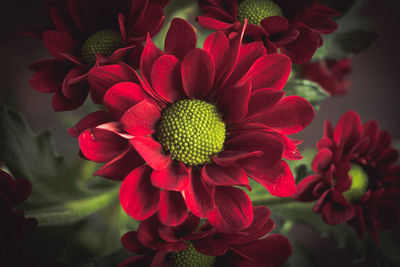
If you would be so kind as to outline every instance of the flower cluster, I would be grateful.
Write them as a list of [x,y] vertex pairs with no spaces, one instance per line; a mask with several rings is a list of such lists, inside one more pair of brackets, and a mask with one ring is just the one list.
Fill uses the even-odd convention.
[[326,6],[319,4],[320,0],[235,0],[231,1],[199,0],[200,9],[204,12],[198,18],[198,22],[203,26],[211,29],[222,30],[228,33],[238,31],[247,17],[249,24],[245,33],[245,40],[252,41],[262,41],[270,54],[279,52],[290,57],[295,64],[303,64],[309,61],[315,52],[324,42],[319,34],[329,34],[337,29],[337,24],[332,18],[340,15],[338,12]]
[[0,248],[1,246],[0,257],[3,266],[9,267],[14,266],[30,266],[30,263],[25,255],[25,253],[22,245],[25,235],[34,229],[37,224],[37,220],[30,218],[25,218],[24,212],[15,209],[15,207],[25,201],[31,193],[31,185],[29,181],[25,179],[19,179],[15,180],[7,173],[1,170],[0,171]]
[[357,113],[350,111],[342,116],[334,129],[329,121],[326,121],[324,137],[318,143],[318,152],[313,161],[312,168],[316,174],[306,178],[299,184],[294,198],[300,201],[310,201],[318,199],[313,211],[321,214],[325,222],[333,225],[346,222],[354,227],[360,237],[367,230],[378,242],[378,228],[386,229],[397,225],[400,220],[399,194],[400,190],[400,165],[395,164],[399,155],[398,151],[391,147],[391,138],[389,133],[385,131],[379,131],[377,121],[370,121],[362,125]]

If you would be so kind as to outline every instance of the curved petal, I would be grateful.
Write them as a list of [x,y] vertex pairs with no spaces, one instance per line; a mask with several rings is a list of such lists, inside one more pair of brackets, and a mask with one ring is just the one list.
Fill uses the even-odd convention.
[[294,199],[298,201],[306,201],[304,202],[316,200],[317,198],[313,193],[314,189],[317,184],[321,182],[322,178],[318,175],[312,175],[302,180],[297,186],[296,193],[291,197]]
[[155,46],[150,37],[150,35],[147,35],[146,44],[143,50],[140,62],[140,71],[143,78],[147,83],[148,84],[150,84],[151,78],[151,70],[155,61],[164,54],[162,51]]
[[243,190],[233,187],[229,187],[219,186],[215,188],[214,200],[216,208],[209,212],[208,211],[207,217],[211,225],[218,231],[224,233],[236,232],[241,230],[249,226],[253,219],[253,210],[251,200]]
[[156,124],[161,117],[158,107],[148,101],[145,99],[140,102],[132,107],[127,111],[123,115],[120,120],[121,124],[126,131],[131,134],[137,136],[143,136],[150,135],[154,133],[156,128]]
[[254,118],[269,110],[275,106],[282,98],[285,93],[281,90],[269,89],[265,88],[261,88],[256,90],[251,93],[248,105],[248,114],[247,116],[250,120],[250,118]]
[[171,191],[163,190],[160,197],[160,204],[158,212],[158,217],[161,223],[165,225],[171,226],[175,226],[180,224],[187,218],[188,212],[185,201],[182,196],[180,192]]
[[169,164],[171,160],[168,156],[163,154],[163,150],[161,145],[152,138],[150,137],[144,137],[138,136],[131,139],[130,142],[136,150],[146,162],[149,166],[155,170],[161,170],[165,168]]
[[182,60],[189,51],[195,48],[197,43],[197,39],[196,34],[193,28],[189,23],[184,20],[180,18],[174,18],[171,23],[170,27],[165,38],[165,44],[164,49],[166,53],[171,54],[175,56],[179,59]]
[[318,173],[322,173],[328,169],[329,169],[331,162],[332,164],[333,158],[333,154],[331,150],[326,148],[319,150],[312,162],[312,168],[314,172]]
[[66,63],[65,61],[57,60],[45,60],[34,63],[30,68],[34,70],[35,72],[30,80],[31,86],[36,90],[40,92],[47,93],[51,93],[55,91],[61,87],[64,79],[67,74],[71,68],[70,64]]
[[212,185],[219,186],[243,186],[250,190],[251,190],[246,173],[238,164],[233,163],[225,167],[219,166],[213,164],[207,165],[202,169],[202,176],[205,182]]
[[87,97],[89,89],[87,86],[82,86],[79,90],[79,95],[77,95],[74,99],[70,99],[66,97],[62,94],[61,90],[56,91],[53,96],[52,101],[52,108],[56,111],[63,111],[72,110],[77,108],[81,106],[85,101]]
[[251,86],[251,82],[240,86],[225,89],[221,94],[220,92],[220,97],[218,103],[217,102],[219,112],[222,112],[224,122],[228,123],[240,121],[247,115],[247,111],[249,102]]
[[95,127],[104,123],[110,122],[114,120],[110,113],[106,111],[100,110],[101,111],[96,111],[89,114],[82,119],[73,127],[69,129],[68,128],[68,133],[73,137],[77,138],[81,133],[87,129]]
[[182,76],[183,88],[186,94],[190,98],[203,99],[207,95],[211,89],[213,84],[215,72],[214,60],[210,53],[200,49],[196,48],[187,53],[185,57],[182,62],[181,71]]
[[189,184],[190,174],[188,170],[182,162],[178,163],[174,161],[171,161],[170,164],[163,169],[157,171],[153,171],[151,177],[152,184],[157,187],[166,190],[181,191],[185,190]]
[[152,186],[150,180],[151,169],[147,166],[142,166],[135,169],[130,173],[126,177],[121,184],[119,196],[121,204],[126,213],[136,220],[143,220],[148,218],[152,215],[158,210],[160,199],[160,190]]
[[229,41],[225,34],[223,32],[219,31],[209,35],[206,39],[203,46],[203,50],[204,50],[210,53],[213,57],[215,64],[215,80],[219,80],[220,76],[221,74],[222,76],[223,71],[226,67],[226,64],[227,58],[229,54]]
[[76,54],[78,47],[76,41],[71,38],[68,34],[52,30],[48,30],[48,31],[43,32],[42,37],[44,44],[49,52],[57,59],[61,59],[62,60],[66,58],[61,54],[63,53],[68,54],[72,54],[72,55]]

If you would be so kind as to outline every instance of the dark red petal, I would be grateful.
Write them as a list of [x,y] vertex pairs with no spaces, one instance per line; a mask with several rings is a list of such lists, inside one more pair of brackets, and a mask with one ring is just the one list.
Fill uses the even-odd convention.
[[355,211],[354,212],[354,207],[350,204],[337,203],[337,202],[332,201],[327,203],[322,207],[321,213],[324,220],[326,222],[329,224],[335,225],[343,223],[349,220],[354,217]]
[[62,86],[62,91],[64,96],[70,99],[79,98],[82,93],[82,90],[85,91],[88,85],[87,84],[87,79],[86,81],[87,76],[86,74],[87,70],[79,67],[74,67],[76,68],[71,69],[65,77]]
[[208,212],[207,217],[211,225],[218,231],[224,233],[236,232],[249,226],[253,219],[253,211],[252,204],[250,199],[244,191],[238,188],[233,187],[217,186],[215,189],[214,199],[216,208],[212,211]]
[[262,89],[258,89],[254,91],[251,93],[248,105],[248,113],[247,117],[250,118],[254,118],[272,108],[278,103],[285,93],[283,91],[279,90],[263,88]]
[[94,176],[101,176],[109,179],[116,180],[123,180],[127,174],[131,172],[134,169],[144,164],[144,162],[140,155],[130,147],[122,153],[110,161],[101,168],[94,173]]
[[145,254],[150,253],[153,251],[142,245],[138,239],[136,231],[131,231],[126,233],[121,237],[121,242],[124,248],[129,251],[136,254]]
[[198,16],[197,19],[200,25],[206,28],[218,30],[221,30],[226,29],[232,26],[232,24],[230,23],[226,23],[208,16]]
[[251,259],[252,259],[251,264],[254,264],[254,266],[275,267],[281,266],[290,256],[292,251],[291,246],[287,238],[279,234],[274,234],[266,237],[262,239],[254,241],[254,242],[241,245],[235,245],[234,249]]
[[161,223],[170,226],[175,226],[183,222],[186,218],[188,214],[188,210],[187,209],[186,204],[180,192],[171,191],[163,190],[160,197],[160,204],[158,213],[158,217]]
[[333,154],[331,150],[326,148],[319,150],[318,152],[314,158],[312,164],[312,168],[314,172],[318,173],[322,173],[328,169],[333,160]]
[[71,38],[68,34],[52,30],[47,30],[49,31],[45,31],[42,35],[43,42],[47,49],[55,58],[62,60],[66,58],[60,53],[70,54],[74,55],[77,51],[78,46],[77,45],[76,41]]
[[30,80],[31,86],[36,90],[40,92],[47,93],[51,93],[61,88],[64,79],[66,75],[71,68],[70,64],[66,63],[65,61],[53,60],[45,60],[36,63],[30,67],[36,71]]
[[314,118],[315,114],[314,110],[312,106],[308,101],[303,98],[296,96],[289,96],[282,99],[274,108],[258,117],[257,120],[263,123],[267,126],[275,129],[282,133],[287,135],[296,133],[302,130],[311,123]]
[[235,151],[225,150],[218,154],[218,157],[213,157],[213,162],[220,166],[227,166],[241,159],[253,157],[260,157],[264,154],[263,153],[262,151],[246,152],[248,151]]
[[114,117],[114,118],[118,119],[129,109],[146,98],[145,94],[140,86],[134,83],[128,82],[122,82],[114,85],[107,91],[104,97],[103,103]]
[[88,73],[88,79],[91,90],[93,101],[96,103],[102,103],[104,95],[109,88],[118,83],[123,82],[136,82],[137,80],[136,76],[133,70],[125,65],[119,64],[113,65],[99,66],[91,69]]
[[184,197],[187,205],[191,212],[197,216],[201,218],[206,217],[207,212],[214,209],[214,203],[211,190],[209,186],[205,185],[202,180],[203,179],[200,172],[196,170],[192,170],[190,177],[190,182],[188,188],[184,192]]
[[203,50],[207,51],[208,52],[213,56],[215,64],[215,80],[218,80],[223,71],[226,67],[226,64],[227,58],[229,54],[229,43],[228,39],[224,33],[220,31],[219,31],[209,35],[206,39],[203,46]]
[[172,103],[179,99],[184,98],[185,94],[182,87],[181,74],[181,64],[179,60],[175,57],[171,55],[163,55],[156,60],[153,65],[151,71],[151,83],[152,87],[157,94],[160,98]]
[[186,189],[189,184],[190,174],[188,170],[182,162],[171,161],[170,164],[163,169],[157,171],[153,171],[151,177],[152,184],[157,187],[163,189],[177,191],[182,191]]
[[135,169],[129,174],[126,177],[123,181],[120,188],[120,193],[119,195],[121,204],[126,213],[136,220],[143,220],[148,218],[156,212],[159,206],[160,196],[160,190],[152,186],[150,180],[150,175],[152,170],[147,166],[142,166]]
[[265,31],[270,35],[281,34],[286,33],[289,29],[289,22],[285,17],[281,16],[271,16],[261,21],[261,24]]
[[224,122],[228,123],[240,121],[247,115],[247,112],[250,95],[251,83],[247,83],[241,86],[231,87],[224,90],[220,95],[218,103],[218,110],[223,113],[223,118]]
[[361,136],[362,128],[360,117],[357,113],[353,111],[347,112],[341,117],[334,130],[333,137],[335,141],[338,146],[342,147],[344,154],[350,149],[357,144]]
[[291,62],[289,58],[283,55],[277,54],[270,55],[266,55],[256,60],[249,70],[242,78],[238,83],[241,84],[250,81],[252,82],[252,90],[260,88],[274,88],[278,90],[283,88],[288,78],[291,71]]
[[253,179],[265,187],[272,195],[280,197],[288,197],[293,195],[296,191],[295,180],[291,171],[287,163],[283,160],[274,166],[264,170],[264,175],[261,176],[257,175],[251,175],[252,180]]
[[221,186],[243,186],[250,190],[250,186],[249,185],[247,176],[245,171],[237,164],[233,163],[225,167],[219,166],[212,164],[206,165],[202,170],[202,175],[205,182],[212,185]]
[[259,151],[263,152],[263,155],[260,157],[255,157],[240,159],[237,163],[247,170],[251,170],[260,174],[261,175],[271,167],[278,163],[281,159],[283,150],[283,146],[279,139],[267,133],[263,132],[251,132],[239,135],[238,135],[227,141],[225,145],[227,150],[246,151],[250,152]]
[[82,119],[73,127],[69,129],[68,130],[69,134],[74,137],[76,138],[85,130],[99,125],[108,122],[113,121],[113,118],[109,112],[100,110],[101,111],[96,111],[89,114]]
[[150,37],[150,35],[148,35],[146,40],[146,44],[142,53],[140,64],[140,71],[143,78],[148,84],[150,84],[151,78],[151,70],[155,61],[164,54],[162,51],[155,46]]
[[55,92],[52,99],[52,106],[55,111],[63,111],[72,110],[77,108],[81,106],[85,101],[87,97],[89,89],[87,86],[83,86],[83,87],[79,89],[79,95],[73,99],[70,99],[66,97],[62,94],[61,90]]
[[196,240],[192,241],[193,243],[194,248],[199,252],[203,254],[214,256],[221,256],[225,254],[228,250],[229,249],[229,245],[227,241],[222,238],[215,237],[211,237],[209,238],[203,238]]
[[131,139],[130,142],[146,162],[149,166],[155,170],[161,170],[165,168],[170,163],[171,159],[166,155],[164,155],[163,151],[162,146],[151,137],[143,137],[139,136]]
[[158,107],[148,101],[148,100],[144,99],[144,100],[130,108],[129,110],[124,113],[120,120],[121,124],[126,131],[131,134],[137,136],[144,136],[153,134],[155,132],[156,124],[161,116],[160,111],[159,113]]
[[320,176],[316,175],[312,175],[302,180],[297,186],[296,193],[291,197],[294,199],[298,201],[312,201],[316,199],[318,197],[313,194],[314,189],[317,184],[321,182],[322,178]]
[[202,99],[209,93],[213,84],[214,78],[214,62],[213,58],[210,53],[200,49],[196,48],[187,53],[182,63],[181,69],[183,88],[187,96],[191,98]]
[[80,148],[85,157],[93,161],[98,162],[104,162],[109,161],[119,155],[127,144],[127,141],[116,134],[110,131],[102,129],[94,128],[86,130],[80,135],[78,139]]
[[164,49],[166,53],[171,54],[182,60],[188,52],[196,47],[197,41],[196,34],[192,26],[186,21],[180,18],[174,18],[171,23],[170,27],[166,36]]
[[128,35],[133,37],[137,39],[145,39],[146,34],[153,35],[157,33],[161,27],[165,17],[163,10],[159,5],[146,1],[146,7],[143,12],[138,18],[133,26],[128,31]]

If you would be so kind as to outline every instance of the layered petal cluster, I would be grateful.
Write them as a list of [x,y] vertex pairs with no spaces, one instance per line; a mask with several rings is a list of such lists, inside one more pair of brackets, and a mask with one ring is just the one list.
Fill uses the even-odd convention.
[[38,61],[29,67],[35,72],[30,81],[33,88],[41,93],[53,93],[52,106],[55,111],[71,110],[80,106],[86,100],[89,90],[94,103],[101,103],[104,93],[90,90],[87,80],[87,72],[95,65],[105,65],[123,61],[127,62],[135,68],[139,66],[140,55],[143,49],[142,44],[146,37],[147,33],[154,34],[158,32],[164,20],[163,8],[169,0],[118,0],[114,1],[102,0],[47,0],[47,10],[54,27],[53,29],[43,31],[36,36],[43,40],[44,45],[54,58]]
[[352,67],[352,59],[346,58],[347,59],[335,60],[325,60],[317,62],[311,62],[301,65],[301,72],[304,77],[311,80],[316,82],[322,86],[322,88],[332,95],[342,95],[347,93],[347,88],[351,85],[348,79],[348,75],[351,73]]
[[121,263],[118,267],[139,266],[187,266],[188,261],[194,266],[257,266],[270,267],[279,266],[287,260],[291,253],[291,245],[285,237],[279,234],[268,234],[274,229],[274,223],[270,218],[270,210],[265,207],[254,207],[254,219],[251,225],[239,232],[228,234],[219,232],[207,222],[200,225],[200,219],[190,214],[182,224],[174,227],[162,225],[154,216],[140,223],[137,231],[128,232],[122,238],[122,245],[129,251],[142,256],[134,256]]
[[[303,64],[309,61],[315,52],[324,43],[320,34],[327,34],[331,33],[337,29],[337,24],[332,18],[341,14],[329,7],[319,4],[320,0],[264,0],[271,3],[280,12],[275,11],[270,14],[264,14],[259,11],[267,7],[256,6],[263,1],[255,0],[237,0],[229,1],[207,0],[199,0],[199,6],[203,13],[197,18],[200,25],[211,29],[222,30],[228,33],[238,31],[245,18],[253,17],[252,22],[247,28],[245,35],[246,40],[255,41],[262,41],[269,53],[275,53],[279,52],[290,57],[294,64]],[[242,18],[240,12],[248,16]]]
[[31,185],[29,181],[25,179],[19,179],[15,180],[7,173],[1,170],[0,171],[0,248],[0,258],[2,262],[2,266],[30,266],[29,261],[25,255],[22,244],[25,236],[37,226],[37,220],[30,218],[25,218],[24,212],[15,209],[15,207],[25,201],[31,193]]
[[103,102],[108,111],[98,111],[83,118],[69,133],[78,138],[81,151],[86,158],[93,161],[107,163],[94,174],[116,180],[123,180],[120,192],[121,203],[126,212],[135,219],[144,220],[156,213],[163,224],[176,225],[184,221],[189,211],[201,218],[207,217],[212,225],[221,231],[238,231],[249,226],[253,218],[251,201],[245,192],[237,186],[249,188],[248,176],[262,185],[273,195],[287,197],[295,192],[294,177],[283,158],[293,160],[302,158],[296,146],[299,142],[286,136],[300,131],[310,123],[314,116],[314,111],[309,102],[298,96],[284,97],[283,87],[291,70],[290,59],[283,55],[267,55],[264,46],[258,42],[242,45],[243,31],[229,40],[222,32],[213,33],[206,39],[203,49],[196,48],[196,35],[192,27],[184,20],[174,18],[165,41],[165,52],[160,51],[148,37],[142,56],[140,71],[143,79],[129,66],[122,64],[98,67],[89,72],[89,80],[95,89],[107,91]]
[[299,183],[296,194],[292,197],[300,201],[309,201],[318,200],[313,209],[315,213],[321,213],[325,222],[335,225],[346,222],[354,227],[360,237],[367,231],[378,241],[378,228],[386,229],[398,224],[400,217],[399,197],[400,173],[400,165],[395,164],[399,154],[396,150],[391,147],[391,135],[386,131],[379,131],[377,121],[370,121],[362,125],[358,114],[350,110],[342,116],[334,129],[328,120],[325,125],[324,137],[317,143],[318,151],[311,166],[316,174],[308,177]]

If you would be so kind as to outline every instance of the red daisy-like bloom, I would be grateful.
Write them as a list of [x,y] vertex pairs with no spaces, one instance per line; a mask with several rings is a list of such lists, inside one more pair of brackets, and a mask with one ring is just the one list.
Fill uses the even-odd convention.
[[321,85],[323,89],[330,93],[332,95],[342,95],[347,93],[347,89],[351,83],[346,79],[351,72],[352,68],[352,60],[348,58],[347,59],[335,60],[325,60],[317,62],[311,62],[301,65],[301,74],[306,78],[316,82]]
[[391,147],[391,136],[387,131],[378,131],[378,123],[374,120],[362,125],[357,113],[350,111],[343,115],[334,129],[328,120],[326,124],[324,137],[317,143],[318,151],[311,166],[316,174],[308,177],[299,183],[294,199],[301,201],[307,201],[318,200],[313,209],[315,213],[321,213],[325,222],[335,225],[346,222],[354,227],[358,234],[362,237],[366,229],[378,242],[378,228],[389,228],[399,223],[400,213],[399,201],[400,191],[400,165],[395,165],[399,153]]
[[146,219],[158,211],[160,221],[167,225],[177,225],[187,217],[187,207],[198,217],[207,217],[216,228],[237,231],[249,225],[252,220],[252,207],[250,199],[244,191],[234,186],[242,186],[250,189],[248,177],[260,183],[276,196],[291,196],[295,190],[294,178],[284,158],[293,160],[302,158],[296,146],[300,142],[289,139],[286,135],[300,131],[312,121],[314,114],[312,106],[305,99],[295,96],[284,97],[283,87],[291,70],[290,59],[283,55],[267,55],[262,43],[241,44],[243,31],[230,40],[220,31],[207,37],[203,49],[196,48],[196,35],[194,29],[183,19],[174,19],[165,41],[165,53],[158,49],[148,37],[141,60],[141,79],[134,70],[123,64],[95,68],[88,75],[93,87],[99,87],[107,91],[104,98],[104,104],[109,111],[100,111],[90,114],[69,131],[74,136],[79,136],[80,150],[86,158],[98,162],[108,162],[95,174],[113,179],[123,180],[120,193],[121,204],[127,213],[137,220]]
[[265,207],[254,207],[254,219],[251,225],[239,232],[228,234],[219,232],[207,222],[200,226],[200,219],[191,213],[182,224],[172,227],[161,224],[154,216],[142,222],[137,231],[128,232],[122,238],[122,245],[128,250],[140,256],[134,256],[121,263],[118,267],[139,266],[168,266],[172,267],[183,266],[201,266],[205,267],[220,266],[257,266],[270,267],[279,266],[287,260],[291,253],[291,245],[285,237],[279,234],[267,235],[274,229],[274,223],[270,218],[270,210]]
[[210,0],[199,0],[199,4],[203,14],[197,18],[199,23],[204,27],[218,30],[222,30],[228,33],[238,31],[241,27],[241,25],[247,17],[249,24],[245,33],[245,40],[254,41],[262,41],[269,53],[275,53],[279,52],[290,57],[295,64],[303,64],[309,61],[315,52],[323,43],[320,34],[329,34],[337,29],[337,23],[331,19],[338,16],[338,12],[326,6],[319,4],[320,0],[237,0],[230,1]]
[[31,193],[31,185],[29,181],[25,179],[19,179],[15,180],[7,173],[1,170],[0,171],[0,249],[0,257],[2,265],[7,267],[16,266],[31,266],[23,250],[22,243],[25,235],[36,227],[37,221],[32,218],[24,218],[24,212],[17,210],[14,207],[25,201]]
[[163,8],[170,0],[118,0],[114,1],[104,0],[47,0],[47,10],[55,29],[43,31],[38,37],[42,39],[48,51],[53,55],[55,59],[40,60],[29,67],[35,72],[30,82],[33,88],[40,92],[47,93],[53,93],[52,106],[55,111],[72,110],[82,105],[90,91],[93,102],[101,103],[105,92],[92,90],[87,83],[87,72],[95,65],[101,65],[114,64],[120,61],[126,61],[137,69],[143,48],[142,44],[148,32],[152,35],[158,32],[164,20]]

